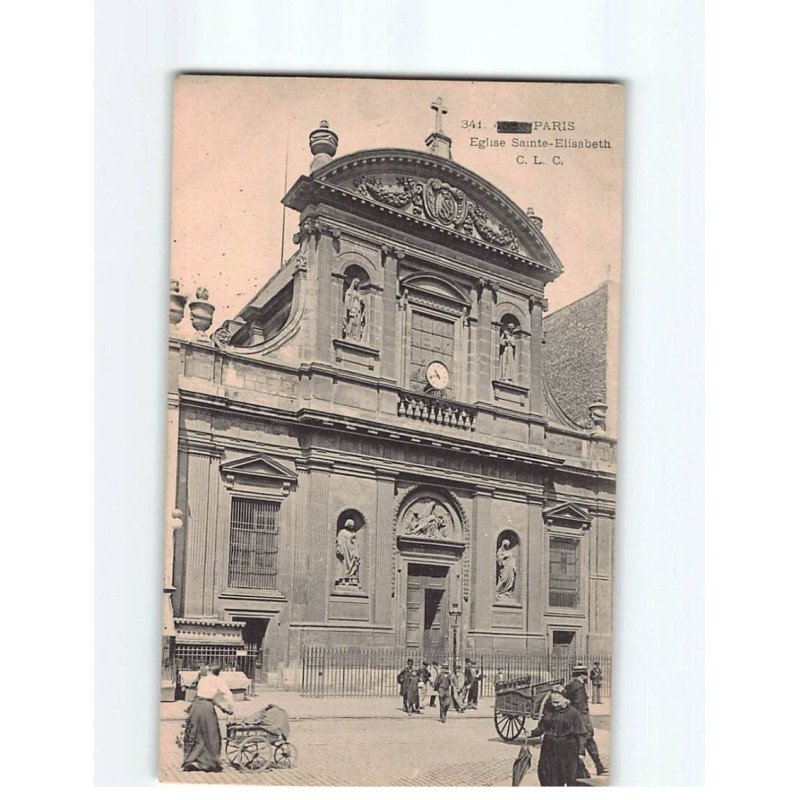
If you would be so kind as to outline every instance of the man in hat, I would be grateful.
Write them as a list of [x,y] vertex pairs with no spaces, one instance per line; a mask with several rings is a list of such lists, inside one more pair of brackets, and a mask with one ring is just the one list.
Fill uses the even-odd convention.
[[601,703],[600,694],[603,681],[603,674],[600,666],[600,662],[595,661],[589,675],[589,679],[592,686],[592,704],[597,704]]
[[406,667],[397,675],[397,681],[400,686],[400,693],[403,698],[403,709],[408,715],[419,712],[419,703],[418,678],[417,672],[413,668],[413,659],[408,658]]
[[[419,701],[419,706],[424,706],[427,699],[431,678],[430,666],[429,662],[423,660],[422,666],[418,673]],[[418,713],[422,713],[420,707]]]
[[449,672],[449,666],[446,664],[442,664],[441,669],[434,684],[434,691],[438,694],[440,710],[440,719],[442,723],[446,722],[447,713],[450,707],[453,684],[452,678]]
[[[433,660],[429,666],[431,689],[434,687],[440,671],[438,661]],[[429,704],[431,708],[435,707],[437,692],[432,690]]]
[[465,675],[468,687],[467,694],[467,709],[477,709],[478,705],[478,699],[479,681],[484,680],[479,667],[474,660],[467,658],[466,660]]
[[572,668],[572,680],[565,686],[564,694],[571,704],[580,714],[583,720],[587,733],[585,744],[585,749],[594,763],[598,775],[604,775],[607,771],[602,763],[597,746],[594,739],[594,730],[589,711],[589,704],[586,686],[588,678],[588,671],[585,665],[578,663]]

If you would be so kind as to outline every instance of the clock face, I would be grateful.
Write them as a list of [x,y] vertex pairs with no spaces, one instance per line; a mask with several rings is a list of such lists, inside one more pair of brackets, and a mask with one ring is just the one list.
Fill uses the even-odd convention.
[[449,371],[445,364],[439,361],[432,361],[428,366],[426,370],[426,377],[431,387],[435,389],[441,390],[447,387],[449,382]]

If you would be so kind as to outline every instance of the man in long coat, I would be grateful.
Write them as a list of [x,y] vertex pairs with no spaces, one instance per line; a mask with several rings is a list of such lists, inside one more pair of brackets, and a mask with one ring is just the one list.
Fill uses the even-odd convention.
[[607,772],[601,760],[594,736],[594,731],[589,710],[589,702],[586,688],[587,676],[587,668],[581,664],[576,664],[572,671],[572,679],[565,687],[564,694],[576,710],[580,713],[587,731],[585,749],[594,763],[598,776]]
[[418,673],[413,668],[413,659],[408,659],[406,667],[398,674],[397,679],[403,699],[403,707],[405,712],[409,714],[414,713],[420,713],[419,702]]
[[434,691],[438,694],[440,711],[440,721],[445,724],[447,715],[450,706],[453,687],[453,682],[447,664],[442,664],[441,669],[434,683]]

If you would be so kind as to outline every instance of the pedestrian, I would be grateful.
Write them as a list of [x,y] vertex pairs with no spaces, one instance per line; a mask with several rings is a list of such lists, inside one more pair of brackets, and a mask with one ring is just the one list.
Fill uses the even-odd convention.
[[538,727],[531,732],[530,737],[544,736],[537,769],[540,786],[577,786],[579,758],[584,752],[584,744],[586,729],[581,715],[562,694],[552,691],[539,719]]
[[204,676],[198,681],[196,697],[189,708],[184,738],[184,758],[182,766],[183,771],[195,771],[218,772],[223,771],[220,759],[221,749],[221,736],[219,724],[215,709],[218,708],[227,714],[233,713],[233,698],[232,693],[225,680],[220,676],[221,666],[217,664],[210,666],[210,674]]
[[458,713],[463,714],[466,707],[465,690],[466,683],[464,675],[459,664],[454,665],[452,700],[454,707]]
[[442,665],[434,684],[434,691],[438,694],[440,713],[440,722],[445,723],[450,705],[452,688],[453,686],[447,663]]
[[466,673],[469,683],[469,687],[467,697],[467,709],[477,709],[478,705],[478,700],[479,684],[483,679],[482,671],[475,661],[471,659],[467,659],[467,668]]
[[432,691],[429,704],[432,709],[436,705],[437,694],[434,688],[440,671],[438,662],[434,660],[429,666],[430,676],[430,682]]
[[464,676],[464,697],[465,707],[468,711],[472,707],[469,700],[469,697],[472,690],[472,685],[474,681],[474,676],[471,659],[469,657],[465,657]]
[[413,659],[408,659],[406,667],[398,673],[397,680],[400,687],[400,693],[403,698],[403,710],[408,714],[417,713],[419,710],[418,673],[413,669]]
[[588,695],[586,690],[587,676],[587,669],[585,665],[578,663],[572,668],[572,680],[565,686],[564,694],[571,704],[580,714],[583,720],[586,731],[585,749],[594,763],[598,777],[608,772],[602,763],[594,737],[594,730],[589,711]]
[[589,677],[592,687],[592,704],[601,704],[601,689],[603,682],[603,674],[599,662],[595,661],[589,675]]
[[427,699],[431,681],[431,673],[429,667],[429,662],[423,660],[421,669],[419,671],[418,681],[420,704],[420,714],[421,712],[421,707],[424,706]]

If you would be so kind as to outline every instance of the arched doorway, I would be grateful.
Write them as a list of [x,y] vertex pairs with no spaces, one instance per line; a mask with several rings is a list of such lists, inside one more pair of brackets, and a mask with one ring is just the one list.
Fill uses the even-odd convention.
[[446,660],[458,635],[452,623],[460,616],[463,579],[463,556],[466,545],[464,523],[455,501],[442,491],[419,488],[408,494],[400,506],[397,518],[397,538],[398,570],[404,583],[399,594],[399,643],[408,648],[418,649],[423,656],[433,659]]

